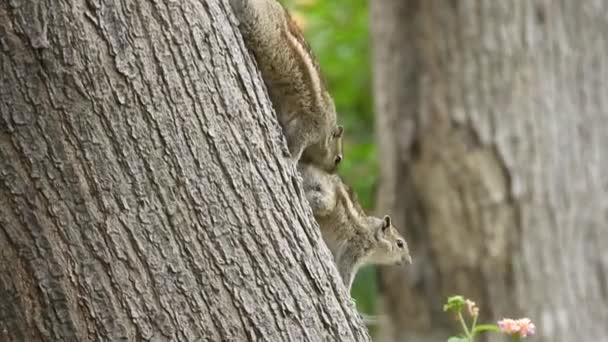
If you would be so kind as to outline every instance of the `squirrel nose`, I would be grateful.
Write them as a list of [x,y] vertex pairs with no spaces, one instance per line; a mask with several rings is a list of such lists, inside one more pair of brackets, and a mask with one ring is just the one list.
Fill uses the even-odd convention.
[[335,159],[335,163],[336,165],[340,163],[343,158],[341,154],[340,154],[336,156]]

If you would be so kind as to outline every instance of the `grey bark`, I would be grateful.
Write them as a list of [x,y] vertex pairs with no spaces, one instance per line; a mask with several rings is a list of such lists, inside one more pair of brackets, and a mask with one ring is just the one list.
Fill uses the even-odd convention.
[[300,178],[287,160],[285,143],[262,82],[245,49],[227,4],[221,1],[53,1],[0,1],[0,299],[0,341],[167,340],[243,341],[252,340],[368,340],[368,336],[342,284],[303,195]]
[[383,302],[391,323],[382,331],[382,341],[438,341],[456,328],[440,307],[448,295],[459,293],[478,300],[484,322],[507,317],[529,316],[537,325],[537,341],[599,341],[608,336],[608,195],[608,158],[604,149],[608,144],[608,66],[605,59],[608,52],[608,3],[601,1],[530,1],[508,2],[499,1],[377,0],[371,2],[376,126],[380,154],[381,178],[378,194],[378,212],[389,213],[408,239],[415,263],[408,270],[384,269],[380,274]]

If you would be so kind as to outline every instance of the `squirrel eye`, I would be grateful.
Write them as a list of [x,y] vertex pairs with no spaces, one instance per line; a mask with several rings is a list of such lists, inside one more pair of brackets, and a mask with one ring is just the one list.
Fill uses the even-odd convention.
[[404,248],[404,241],[400,239],[398,240],[397,241],[397,246],[400,248]]

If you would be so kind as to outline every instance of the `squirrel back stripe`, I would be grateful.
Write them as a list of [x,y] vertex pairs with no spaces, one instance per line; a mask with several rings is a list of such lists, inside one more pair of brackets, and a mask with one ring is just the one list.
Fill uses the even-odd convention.
[[322,87],[323,86],[319,68],[314,59],[309,56],[311,56],[310,49],[306,43],[302,38],[300,30],[285,10],[286,16],[286,28],[288,29],[283,32],[284,37],[294,52],[300,56],[296,61],[301,70],[301,74],[308,79],[308,83],[312,86],[312,100],[314,101],[313,108],[321,108],[324,106],[322,102],[324,99],[321,98],[323,90]]
[[363,211],[358,202],[355,202],[356,198],[352,196],[355,192],[350,191],[350,187],[346,186],[336,186],[335,189],[336,195],[339,202],[338,207],[342,207],[346,216],[345,221],[349,223],[353,228],[352,234],[356,232],[356,231],[367,230],[366,223],[366,215]]

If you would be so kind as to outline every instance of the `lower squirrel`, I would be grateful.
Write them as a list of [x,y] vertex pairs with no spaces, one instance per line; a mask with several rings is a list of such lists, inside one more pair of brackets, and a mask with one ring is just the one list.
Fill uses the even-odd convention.
[[230,0],[231,6],[240,23],[239,28],[247,46],[254,56],[286,138],[290,152],[295,163],[299,161],[313,164],[329,172],[334,172],[342,158],[342,140],[343,128],[336,123],[337,117],[334,102],[327,90],[316,60],[304,38],[302,33],[283,6],[275,0]]
[[313,211],[314,216],[320,227],[323,238],[332,253],[342,279],[349,291],[358,269],[365,264],[380,264],[385,265],[411,263],[412,261],[406,241],[392,224],[389,215],[382,218],[366,215],[359,203],[354,193],[341,179],[338,175],[327,173],[313,165],[301,164],[298,167],[303,179],[305,195]]

